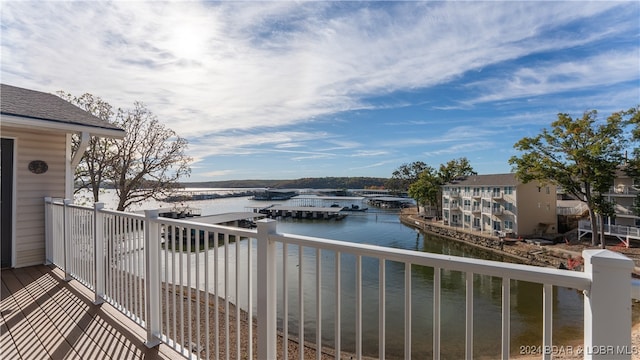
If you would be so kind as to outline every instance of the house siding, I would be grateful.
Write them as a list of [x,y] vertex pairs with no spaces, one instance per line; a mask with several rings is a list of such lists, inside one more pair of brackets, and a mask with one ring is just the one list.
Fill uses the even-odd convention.
[[539,188],[537,182],[531,182],[526,184],[522,184],[517,187],[518,197],[518,201],[517,205],[518,211],[518,228],[521,234],[536,234],[539,229],[539,224],[547,224],[546,233],[557,233],[557,197],[556,195],[557,189],[555,185],[544,185]]
[[[15,226],[13,247],[15,252],[14,267],[21,267],[45,263],[45,240],[44,197],[64,198],[65,194],[65,186],[67,137],[65,133],[51,131],[45,132],[3,127],[1,136],[15,139],[15,172],[16,184],[14,184],[15,202]],[[29,163],[34,160],[44,160],[48,165],[48,171],[43,174],[35,174],[30,172],[28,168]]]

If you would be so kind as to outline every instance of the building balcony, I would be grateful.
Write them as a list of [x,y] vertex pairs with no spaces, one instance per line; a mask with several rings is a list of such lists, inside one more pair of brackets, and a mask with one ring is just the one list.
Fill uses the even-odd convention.
[[608,195],[615,197],[616,196],[626,196],[624,195],[633,196],[637,196],[640,192],[639,188],[638,187],[627,185],[622,185],[622,184],[610,188],[609,191]]
[[[412,315],[412,288],[425,285],[412,282],[415,267],[432,268],[433,312],[432,338],[434,357],[440,357],[443,334],[439,321],[443,299],[441,277],[442,271],[457,271],[466,275],[466,327],[464,343],[468,359],[473,356],[474,327],[473,323],[474,273],[502,278],[502,358],[508,358],[518,350],[511,348],[510,320],[512,280],[543,284],[543,305],[540,310],[544,321],[541,348],[552,347],[554,287],[567,287],[584,292],[584,347],[603,344],[630,348],[631,313],[628,296],[610,297],[611,293],[630,293],[633,262],[620,254],[599,250],[586,250],[583,254],[586,266],[584,272],[562,270],[428,253],[279,233],[275,220],[260,220],[257,229],[244,229],[204,224],[196,221],[160,218],[155,211],[147,211],[144,215],[106,210],[99,204],[92,208],[46,200],[46,259],[56,268],[40,267],[13,270],[8,276],[2,275],[3,356],[11,354],[10,358],[97,358],[102,352],[127,358],[222,358],[275,359],[284,358],[291,340],[308,346],[296,348],[290,357],[305,358],[316,348],[330,348],[340,357],[342,327],[334,325],[334,340],[328,341],[322,332],[327,326],[314,319],[331,319],[331,324],[340,324],[351,315],[355,318],[355,331],[349,329],[355,348],[354,358],[363,358],[363,319],[363,262],[376,261],[381,275],[376,277],[378,317],[379,348],[385,350],[387,319],[403,321],[405,330],[403,354],[388,354],[397,357],[412,358],[411,324],[422,320]],[[393,314],[386,306],[385,265],[390,262],[405,269],[404,308]],[[339,305],[344,301],[341,289],[341,253],[353,257],[355,273],[353,314],[348,315],[341,306],[322,306],[327,298]],[[295,292],[296,308],[307,311],[289,310],[289,303],[277,294]],[[299,322],[316,331],[313,339],[298,330]],[[326,261],[334,270],[331,274],[320,270]],[[326,294],[326,276],[336,287]],[[296,288],[278,288],[278,284],[297,284]],[[316,281],[301,282],[306,275],[313,277]],[[590,331],[596,324],[601,331]],[[306,296],[305,288],[315,295]],[[33,345],[35,337],[42,340]]]
[[[636,240],[640,240],[640,227],[617,225],[604,224],[604,235],[614,236],[621,240],[628,248],[630,244],[630,240],[634,239]],[[593,233],[591,222],[587,220],[580,220],[578,224],[578,234],[579,238],[587,234]]]
[[443,195],[451,198],[457,198],[461,197],[461,193],[459,191],[455,190],[448,190],[450,191],[445,191],[444,190]]
[[616,216],[635,217],[637,217],[635,207],[633,206],[625,206],[618,204],[614,207],[616,215]]

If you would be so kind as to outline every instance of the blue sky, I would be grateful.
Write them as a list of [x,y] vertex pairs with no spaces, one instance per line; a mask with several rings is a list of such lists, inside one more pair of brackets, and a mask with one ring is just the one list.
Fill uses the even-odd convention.
[[238,179],[279,179],[332,176],[366,176],[387,177],[401,164],[419,160],[435,167],[453,158],[467,157],[478,174],[509,172],[508,158],[515,154],[513,144],[524,136],[532,136],[551,123],[559,112],[579,116],[586,110],[597,109],[604,120],[610,113],[640,104],[640,2],[546,2],[340,2],[268,1],[254,2],[55,2],[1,2],[1,82],[55,94],[60,89],[78,96],[87,92],[101,97],[117,107],[128,107],[141,100],[162,122],[190,141],[188,154],[194,158],[191,181]]

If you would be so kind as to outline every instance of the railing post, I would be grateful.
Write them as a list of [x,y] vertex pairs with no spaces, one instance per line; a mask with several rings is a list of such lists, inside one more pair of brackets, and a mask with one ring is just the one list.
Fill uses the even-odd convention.
[[276,268],[275,264],[276,258],[276,254],[275,243],[269,239],[270,235],[276,233],[276,221],[271,219],[262,219],[257,222],[257,281],[258,285],[257,292],[257,306],[258,346],[258,359],[276,359],[276,347],[277,341],[276,332],[277,328],[276,319]]
[[49,265],[53,263],[53,232],[51,202],[52,204],[52,197],[44,197],[45,207],[45,265]]
[[631,345],[631,273],[633,269],[633,261],[623,255],[607,250],[585,250],[583,253],[585,273],[590,275],[592,283],[589,291],[584,294],[584,359],[630,359],[633,352]]
[[158,218],[158,210],[145,210],[144,234],[145,244],[144,252],[145,272],[146,308],[146,322],[147,338],[145,344],[149,349],[160,344],[160,323],[161,319],[160,298],[161,293],[160,290],[159,261],[159,244],[160,240],[159,225],[156,221]]
[[104,251],[105,244],[104,239],[104,215],[101,211],[104,207],[104,203],[94,203],[94,267],[95,265],[94,273],[95,279],[94,288],[95,292],[94,297],[94,305],[102,304],[105,292],[105,274]]
[[64,281],[71,281],[72,279],[70,275],[69,266],[70,251],[71,231],[71,216],[69,213],[69,209],[68,205],[73,204],[73,200],[68,199],[64,199],[63,204],[63,232],[64,236],[63,243],[63,249],[64,259],[63,263],[64,267]]

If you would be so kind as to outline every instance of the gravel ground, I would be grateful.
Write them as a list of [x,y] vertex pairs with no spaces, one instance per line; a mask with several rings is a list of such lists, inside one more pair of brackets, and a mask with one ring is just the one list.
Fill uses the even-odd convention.
[[[169,309],[169,311],[162,314],[163,326],[163,333],[183,344],[191,343],[191,351],[202,359],[207,359],[207,349],[211,359],[217,358],[225,358],[228,350],[230,359],[249,359],[249,326],[248,315],[245,311],[240,311],[239,323],[240,339],[240,344],[238,344],[237,310],[233,304],[229,303],[227,313],[224,299],[218,298],[217,312],[215,304],[216,297],[210,293],[207,298],[204,292],[197,294],[195,290],[184,287],[182,293],[178,287],[174,296],[172,286],[170,291],[162,294],[163,309]],[[300,359],[299,352],[299,344],[296,340],[290,338],[287,345],[288,359]],[[306,343],[304,347],[304,359],[316,359],[315,343]],[[257,359],[257,325],[255,319],[251,324],[253,343],[253,359]],[[324,348],[320,359],[335,359],[335,351],[330,348]],[[277,355],[279,359],[283,359],[283,337],[278,333]],[[174,317],[188,319],[181,327],[179,323],[174,324]],[[354,354],[343,352],[339,358],[344,359],[352,359]],[[207,318],[208,317],[209,338],[206,337]],[[216,328],[218,332],[218,341],[216,345]],[[227,341],[227,322],[228,326],[228,344]],[[208,301],[209,306],[205,306]],[[216,325],[216,316],[218,320]]]

